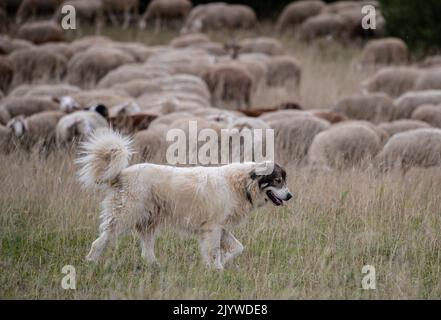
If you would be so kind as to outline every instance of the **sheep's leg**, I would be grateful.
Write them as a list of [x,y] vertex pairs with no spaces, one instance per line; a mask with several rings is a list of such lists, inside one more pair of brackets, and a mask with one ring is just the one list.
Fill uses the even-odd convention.
[[222,263],[224,264],[229,261],[233,259],[242,253],[244,249],[244,246],[236,239],[232,233],[227,230],[223,228],[220,242],[221,250],[221,255]]
[[159,17],[158,16],[155,20],[155,33],[159,33],[159,32],[161,29],[161,18]]
[[130,14],[131,9],[129,8],[127,8],[124,12],[124,20],[122,28],[125,29],[126,29],[129,27],[131,16],[131,12]]
[[221,257],[221,251],[220,244],[221,236],[222,232],[221,227],[217,226],[214,229],[203,232],[201,236],[200,242],[200,246],[202,257],[207,266],[213,266],[217,270],[222,272],[223,268]]
[[118,19],[117,19],[115,14],[110,10],[109,12],[108,10],[108,15],[113,26],[118,26]]

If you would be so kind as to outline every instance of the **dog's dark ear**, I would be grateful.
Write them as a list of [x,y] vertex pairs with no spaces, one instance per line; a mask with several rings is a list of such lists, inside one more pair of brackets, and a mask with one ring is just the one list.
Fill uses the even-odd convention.
[[253,180],[257,179],[258,175],[257,175],[255,170],[252,170],[250,173],[250,178]]
[[101,104],[97,105],[94,109],[95,109],[95,112],[99,113],[101,115],[106,119],[108,119],[109,116],[108,109],[107,107]]

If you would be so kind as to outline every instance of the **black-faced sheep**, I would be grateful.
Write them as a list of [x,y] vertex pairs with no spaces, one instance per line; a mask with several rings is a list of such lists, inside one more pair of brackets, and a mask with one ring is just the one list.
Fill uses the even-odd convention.
[[60,26],[56,23],[52,21],[38,21],[34,22],[31,22],[24,24],[18,29],[17,33],[17,37],[34,43],[35,44],[41,44],[49,42],[58,42],[64,40],[63,32]]
[[410,91],[402,95],[394,100],[395,108],[395,112],[394,119],[403,119],[410,118],[414,110],[420,106],[429,104],[432,105],[437,105],[441,104],[441,90],[428,90],[424,91]]
[[396,134],[390,138],[390,139],[384,147],[377,159],[379,167],[384,170],[397,169],[401,169],[404,173],[412,167],[421,167],[426,168],[441,165],[441,129],[417,129]]
[[314,138],[308,152],[308,161],[311,166],[318,169],[330,170],[335,169],[341,169],[356,166],[375,157],[381,148],[380,138],[374,130],[365,125],[352,123],[341,123],[333,126],[329,129],[318,134]]
[[389,136],[392,136],[398,133],[417,129],[426,128],[430,128],[431,126],[427,123],[422,121],[416,120],[403,119],[401,120],[397,120],[390,122],[383,123],[378,125],[378,128],[387,132]]
[[296,1],[289,4],[284,8],[277,21],[277,25],[276,26],[278,31],[286,31],[288,28],[296,26],[300,24],[310,17],[315,16],[321,13],[326,6],[325,2],[318,0],[314,0],[310,1]]
[[361,55],[360,62],[363,65],[387,65],[392,64],[396,65],[405,64],[408,62],[408,49],[406,44],[403,40],[396,38],[383,38],[385,39],[373,40],[369,41],[364,48]]
[[109,126],[107,119],[108,115],[106,106],[98,105],[90,110],[73,112],[61,118],[58,123],[56,129],[56,143],[61,146],[71,144],[69,143],[75,142],[89,135],[97,129],[100,128],[104,128]]
[[423,105],[419,107],[412,113],[411,119],[423,121],[429,124],[434,127],[439,128],[441,128],[441,105],[436,106],[434,105]]
[[382,92],[387,94],[392,97],[396,97],[406,92],[411,90],[415,85],[416,81],[423,71],[414,67],[387,67],[379,70],[372,76],[362,83],[363,89],[369,92]]
[[394,108],[393,100],[385,94],[381,93],[374,93],[376,94],[363,95],[357,94],[345,97],[339,100],[332,109],[332,111],[342,114],[351,119],[362,120],[366,120],[375,123],[379,123],[389,121],[393,118],[395,109]]

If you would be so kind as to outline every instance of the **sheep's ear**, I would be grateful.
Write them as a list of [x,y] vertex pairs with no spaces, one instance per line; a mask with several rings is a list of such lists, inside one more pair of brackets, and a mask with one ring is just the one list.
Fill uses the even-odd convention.
[[108,119],[109,115],[108,108],[105,106],[101,104],[99,105],[98,105],[94,108],[96,112],[103,116],[104,118]]

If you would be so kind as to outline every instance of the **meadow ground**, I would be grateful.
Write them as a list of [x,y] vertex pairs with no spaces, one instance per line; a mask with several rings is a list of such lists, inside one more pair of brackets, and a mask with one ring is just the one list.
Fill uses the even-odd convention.
[[[122,237],[114,247],[106,251],[104,261],[98,265],[85,262],[84,258],[97,235],[100,194],[89,194],[83,191],[76,180],[72,153],[56,152],[46,157],[15,152],[0,157],[0,298],[33,298],[78,299],[121,298],[163,299],[168,298],[203,299],[313,298],[362,299],[441,298],[441,229],[440,206],[441,171],[437,169],[411,171],[404,177],[398,173],[379,175],[358,169],[329,173],[313,173],[301,167],[288,169],[288,182],[296,197],[284,208],[268,208],[251,215],[249,221],[232,230],[246,248],[244,253],[227,266],[223,273],[207,270],[200,261],[198,246],[194,239],[167,231],[159,236],[156,251],[161,265],[160,269],[147,266],[140,257],[140,247],[134,234]],[[282,41],[303,65],[301,101],[308,108],[329,107],[338,97],[356,91],[360,82],[372,71],[356,72],[352,64],[360,49],[354,46],[346,47],[334,45],[329,48],[308,47],[285,36]],[[73,265],[76,270],[76,290],[64,290],[61,286],[63,265]],[[373,265],[376,271],[376,290],[362,290],[363,265]],[[149,43],[161,43],[174,36],[166,34],[142,38]],[[138,40],[138,33],[128,36],[115,35],[118,40]]]

